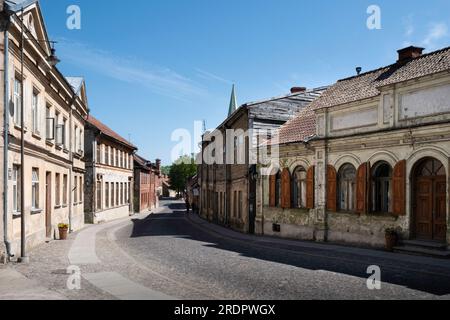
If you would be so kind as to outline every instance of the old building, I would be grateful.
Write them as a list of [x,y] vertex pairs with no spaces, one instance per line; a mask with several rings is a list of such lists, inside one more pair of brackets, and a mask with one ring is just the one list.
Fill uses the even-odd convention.
[[198,183],[198,176],[197,174],[189,178],[186,184],[186,194],[190,207],[190,208],[194,213],[198,213],[198,209],[200,208],[200,187]]
[[140,156],[136,154],[134,156],[134,211],[137,213],[141,213],[148,212],[155,208],[159,207],[158,186],[159,188],[160,171],[161,161],[157,159],[154,164]]
[[280,159],[274,159],[269,175],[259,175],[257,213],[257,233],[300,239],[383,246],[385,241],[385,231],[389,228],[396,229],[405,245],[404,250],[413,250],[446,247],[450,242],[449,224],[450,128],[450,47],[423,55],[423,48],[409,47],[398,51],[398,60],[391,65],[338,81],[296,117],[281,128],[279,136],[280,150]]
[[[69,224],[72,231],[78,230],[84,226],[83,191],[85,164],[83,159],[84,153],[84,120],[88,109],[85,84],[82,78],[65,78],[56,67],[58,61],[47,33],[38,1],[17,1],[18,5],[5,5],[1,0],[1,17],[3,29],[1,59],[3,65],[2,90],[2,126],[7,134],[2,134],[1,142],[2,163],[3,217],[4,225],[2,229],[6,246],[10,254],[20,255],[21,227],[23,218],[25,223],[26,247],[32,247],[49,239],[58,237],[57,227],[59,223]],[[22,56],[22,22],[23,24],[23,61]]]
[[132,204],[133,194],[133,155],[137,148],[91,115],[86,118],[85,137],[85,157],[86,161],[85,190],[85,214],[86,222],[91,223],[96,223],[108,221],[128,216],[133,212]]
[[289,95],[246,104],[237,109],[234,87],[233,88],[228,118],[213,131],[205,134],[203,138],[201,156],[199,168],[200,202],[200,215],[206,219],[244,232],[255,233],[256,209],[256,172],[257,156],[254,152],[263,138],[267,139],[266,135],[272,133],[318,97],[327,87],[308,90],[304,88],[293,88]]

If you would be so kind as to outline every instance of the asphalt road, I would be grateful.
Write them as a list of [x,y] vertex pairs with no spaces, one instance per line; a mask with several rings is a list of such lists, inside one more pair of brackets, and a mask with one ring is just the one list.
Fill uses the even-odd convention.
[[[161,212],[147,216],[143,215],[93,229],[96,233],[95,248],[100,263],[80,265],[83,278],[81,290],[71,291],[66,288],[67,275],[57,270],[64,270],[70,263],[67,259],[67,253],[73,245],[73,240],[66,242],[54,242],[34,252],[34,261],[28,266],[18,266],[18,270],[28,277],[46,284],[48,288],[71,299],[123,299],[123,292],[108,290],[125,283],[128,291],[133,291],[133,285],[139,286],[139,290],[149,297],[168,297],[176,299],[381,299],[448,299],[450,295],[450,261],[430,258],[401,255],[369,250],[336,246],[325,244],[308,243],[242,235],[205,222],[192,215],[187,216],[182,203],[173,201],[163,201]],[[367,268],[373,265],[379,266],[381,271],[381,290],[369,290],[367,286]],[[115,279],[115,283],[105,287],[109,279]]]

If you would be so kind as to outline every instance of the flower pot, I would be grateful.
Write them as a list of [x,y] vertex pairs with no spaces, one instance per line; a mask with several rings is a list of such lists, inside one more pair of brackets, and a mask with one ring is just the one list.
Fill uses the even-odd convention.
[[61,240],[67,240],[68,232],[68,228],[59,228],[60,241]]
[[386,241],[386,250],[392,252],[394,248],[397,244],[398,240],[398,238],[397,234],[391,233],[386,233],[385,237]]

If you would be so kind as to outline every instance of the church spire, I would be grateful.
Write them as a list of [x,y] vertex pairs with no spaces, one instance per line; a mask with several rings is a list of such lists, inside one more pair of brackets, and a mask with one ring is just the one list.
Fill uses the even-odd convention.
[[235,85],[233,84],[231,96],[229,108],[229,112],[228,116],[229,116],[234,113],[237,109],[237,101],[235,91]]

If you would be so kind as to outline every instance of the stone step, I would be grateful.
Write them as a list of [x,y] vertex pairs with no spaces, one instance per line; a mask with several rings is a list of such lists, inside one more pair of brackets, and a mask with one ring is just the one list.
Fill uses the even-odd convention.
[[450,259],[450,251],[446,250],[421,247],[415,246],[406,245],[402,246],[394,247],[394,252],[401,253],[416,255],[435,257],[441,258]]
[[422,248],[428,249],[443,250],[447,250],[447,244],[445,243],[429,241],[415,240],[405,240],[401,242],[403,243],[402,244],[406,246]]

